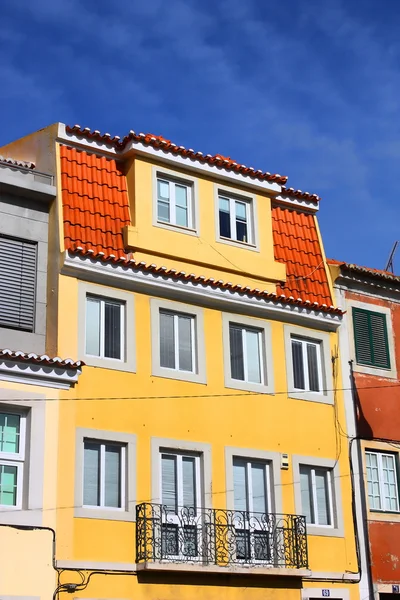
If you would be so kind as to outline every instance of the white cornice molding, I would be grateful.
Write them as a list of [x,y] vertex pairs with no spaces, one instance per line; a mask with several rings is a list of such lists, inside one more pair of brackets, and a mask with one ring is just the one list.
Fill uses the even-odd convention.
[[223,311],[231,311],[240,314],[248,314],[269,319],[299,324],[308,327],[329,331],[335,331],[342,321],[342,315],[316,310],[310,308],[267,299],[249,295],[228,289],[214,288],[197,282],[178,280],[174,280],[167,276],[159,273],[149,272],[113,263],[103,262],[85,257],[65,253],[64,263],[61,272],[62,274],[101,284],[144,293],[155,296],[172,298],[182,302],[190,302],[194,304],[214,307]]
[[78,378],[82,371],[82,368],[75,369],[71,369],[63,367],[47,366],[30,364],[13,360],[5,360],[0,357],[0,380],[24,384],[30,384],[45,387],[49,387],[59,389],[68,389],[77,383]]
[[315,213],[319,210],[319,206],[318,202],[314,202],[306,199],[302,199],[297,197],[285,195],[278,195],[273,198],[273,203],[282,205],[287,206],[295,207],[310,212]]

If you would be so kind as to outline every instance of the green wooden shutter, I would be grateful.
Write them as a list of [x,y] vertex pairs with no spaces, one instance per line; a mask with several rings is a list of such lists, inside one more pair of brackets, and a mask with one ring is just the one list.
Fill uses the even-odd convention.
[[382,368],[390,368],[390,360],[387,331],[386,315],[385,314],[358,308],[353,308],[352,312],[356,355],[356,360],[358,364]]

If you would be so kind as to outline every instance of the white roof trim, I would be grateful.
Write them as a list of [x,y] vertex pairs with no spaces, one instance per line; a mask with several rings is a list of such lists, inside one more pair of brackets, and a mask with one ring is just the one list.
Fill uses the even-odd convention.
[[159,273],[147,272],[127,266],[104,262],[77,255],[70,255],[66,251],[62,273],[88,281],[98,282],[109,286],[132,290],[161,297],[170,297],[185,302],[191,302],[198,305],[211,305],[220,310],[230,310],[239,314],[253,314],[270,319],[301,324],[319,329],[333,331],[340,325],[343,316],[333,313],[329,313],[315,309],[279,302],[279,298],[274,301],[227,289],[213,288],[202,283],[180,280],[173,280],[167,276]]
[[82,136],[78,136],[74,134],[67,133],[65,124],[59,123],[58,136],[58,141],[62,143],[66,143],[81,147],[97,153],[107,155],[114,158],[124,158],[124,156],[132,152],[138,155],[151,156],[157,160],[175,167],[183,168],[206,175],[227,181],[231,183],[236,182],[245,187],[259,190],[274,196],[282,191],[282,185],[273,182],[262,181],[252,177],[229,171],[222,167],[214,166],[186,157],[176,156],[171,153],[160,148],[155,148],[142,142],[130,140],[122,151],[117,150],[112,143],[109,144],[95,140],[90,140]]
[[302,199],[297,197],[285,195],[278,195],[273,198],[273,203],[287,205],[298,208],[305,209],[311,212],[316,212],[319,210],[319,206],[318,202],[311,201],[306,199]]
[[0,380],[25,384],[31,384],[44,387],[48,387],[60,389],[68,389],[78,382],[78,378],[82,371],[81,368],[77,369],[70,369],[54,365],[33,365],[23,362],[7,359],[0,357]]

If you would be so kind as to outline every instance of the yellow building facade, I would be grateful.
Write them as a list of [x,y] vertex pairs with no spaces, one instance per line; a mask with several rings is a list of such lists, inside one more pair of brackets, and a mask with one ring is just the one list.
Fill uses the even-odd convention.
[[83,360],[82,373],[54,405],[56,426],[46,423],[57,437],[57,472],[53,514],[56,537],[54,578],[59,597],[73,592],[75,598],[150,599],[239,598],[358,598],[358,566],[352,508],[352,496],[337,334],[343,313],[332,306],[332,289],[316,219],[319,197],[286,189],[284,177],[250,169],[221,156],[211,157],[178,147],[161,138],[130,133],[124,140],[59,124],[10,145],[5,149],[19,160],[32,161],[55,177],[56,206],[50,234],[59,246],[55,259],[58,275],[51,297],[52,335],[46,337],[57,355]]

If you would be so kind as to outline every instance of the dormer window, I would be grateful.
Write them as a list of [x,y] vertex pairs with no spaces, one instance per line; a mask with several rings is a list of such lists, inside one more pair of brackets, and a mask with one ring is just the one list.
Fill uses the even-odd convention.
[[194,229],[192,186],[190,182],[170,179],[159,173],[157,176],[157,222],[183,228]]
[[220,239],[247,244],[254,245],[253,224],[253,204],[251,199],[231,196],[220,191],[218,195],[219,227],[219,235]]

